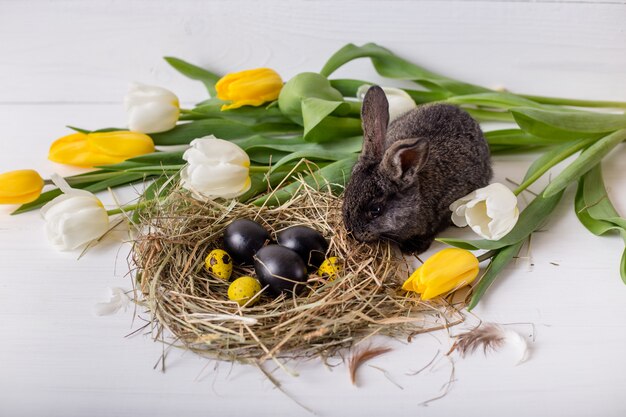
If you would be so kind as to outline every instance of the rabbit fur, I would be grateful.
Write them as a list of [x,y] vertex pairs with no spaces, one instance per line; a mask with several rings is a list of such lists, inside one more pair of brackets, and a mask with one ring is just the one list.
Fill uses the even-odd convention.
[[361,155],[354,167],[345,191],[342,211],[345,227],[357,241],[370,242],[385,238],[398,242],[404,251],[420,253],[428,248],[437,234],[451,224],[450,203],[488,184],[492,176],[489,147],[478,124],[467,112],[453,105],[440,103],[421,105],[399,117],[388,126],[389,116],[387,97],[379,86],[372,86],[364,98],[361,112],[364,141]]

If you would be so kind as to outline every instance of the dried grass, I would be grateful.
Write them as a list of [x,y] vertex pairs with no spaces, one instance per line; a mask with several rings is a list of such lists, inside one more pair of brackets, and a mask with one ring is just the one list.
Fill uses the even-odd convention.
[[[204,203],[195,200],[182,190],[174,190],[153,207],[142,214],[140,232],[134,243],[132,257],[137,269],[136,280],[137,300],[150,314],[157,338],[163,339],[163,329],[171,332],[173,340],[194,352],[213,358],[258,364],[270,359],[281,365],[280,358],[325,358],[339,354],[374,335],[385,335],[402,338],[459,323],[463,319],[458,310],[442,300],[427,303],[420,301],[416,294],[408,295],[399,288],[410,272],[404,259],[392,243],[361,244],[352,239],[343,228],[340,211],[341,200],[326,190],[318,191],[303,183],[300,190],[291,200],[276,208],[259,207],[235,202],[221,203],[215,201]],[[220,246],[224,228],[233,220],[240,218],[254,219],[264,225],[272,234],[292,225],[306,225],[319,231],[330,241],[329,256],[338,256],[343,265],[338,277],[333,282],[314,274],[309,277],[307,290],[298,296],[281,296],[274,298],[262,293],[260,303],[250,307],[241,307],[227,299],[228,283],[208,273],[204,268],[204,258],[209,251]],[[252,268],[235,267],[233,277],[255,274]]]

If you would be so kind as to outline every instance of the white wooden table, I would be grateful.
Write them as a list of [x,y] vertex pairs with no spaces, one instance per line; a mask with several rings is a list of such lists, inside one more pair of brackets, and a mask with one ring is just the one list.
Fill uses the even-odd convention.
[[[553,2],[475,1],[305,1],[70,1],[0,0],[0,171],[33,167],[43,174],[75,172],[45,160],[50,142],[67,133],[66,124],[91,128],[125,124],[121,101],[129,80],[161,85],[175,91],[186,104],[204,99],[203,86],[179,76],[160,59],[164,55],[174,55],[222,72],[262,66],[274,67],[287,79],[299,71],[320,69],[325,59],[343,44],[375,41],[438,72],[487,86],[501,85],[524,93],[626,101],[626,3],[622,1]],[[410,344],[394,343],[394,351],[370,362],[386,370],[393,383],[379,370],[365,365],[360,372],[361,387],[351,386],[344,364],[330,371],[316,362],[292,364],[301,377],[276,374],[288,393],[321,416],[410,415],[552,416],[626,416],[626,358],[626,287],[620,280],[617,267],[623,245],[619,238],[595,238],[574,217],[571,188],[543,232],[535,234],[530,255],[509,268],[474,312],[480,319],[513,325],[528,339],[532,349],[530,361],[514,368],[511,353],[442,358],[452,342],[446,332],[421,335]],[[94,316],[93,304],[106,299],[108,286],[130,288],[126,260],[129,248],[121,235],[109,239],[78,261],[76,253],[58,253],[48,246],[38,212],[0,219],[0,416],[265,416],[309,414],[275,387],[256,369],[208,361],[176,349],[168,353],[165,373],[153,369],[164,348],[146,335],[123,337],[140,326],[131,309],[113,316]],[[622,214],[626,213],[626,146],[621,145],[605,160],[604,173],[613,202]],[[534,155],[495,157],[496,180],[520,179]],[[380,81],[366,61],[351,64],[337,75]],[[419,403],[440,395],[455,363],[454,381],[447,396],[424,407]],[[425,366],[439,350],[439,357],[434,366],[414,377],[405,374]],[[132,189],[121,193],[122,198],[133,198]]]

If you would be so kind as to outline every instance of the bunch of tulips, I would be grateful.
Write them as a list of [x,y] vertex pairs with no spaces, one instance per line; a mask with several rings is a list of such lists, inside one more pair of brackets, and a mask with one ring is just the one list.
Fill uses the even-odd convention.
[[[354,59],[369,58],[380,76],[414,82],[414,88],[384,88],[390,105],[390,120],[423,103],[446,102],[460,106],[481,122],[506,122],[510,127],[484,132],[493,154],[525,151],[542,152],[514,191],[503,184],[492,184],[467,195],[450,206],[452,220],[458,227],[468,226],[482,238],[475,240],[439,238],[443,242],[454,247],[442,250],[427,260],[402,286],[406,291],[419,293],[423,299],[433,298],[474,282],[480,274],[479,262],[490,260],[473,289],[468,308],[473,308],[506,264],[516,256],[525,240],[545,222],[571,183],[578,186],[573,207],[582,224],[593,234],[620,233],[626,243],[626,220],[616,212],[605,189],[601,168],[602,158],[626,139],[626,103],[531,96],[498,91],[452,79],[429,71],[375,44],[347,45],[332,55],[319,72],[303,72],[284,82],[276,71],[266,68],[251,69],[221,76],[182,60],[167,56],[166,61],[183,75],[203,83],[210,97],[189,109],[181,108],[177,95],[161,87],[133,84],[124,101],[128,114],[128,128],[89,130],[73,127],[74,133],[52,142],[48,159],[61,164],[94,168],[89,172],[64,178],[54,175],[46,181],[34,170],[21,170],[0,174],[0,204],[20,204],[15,214],[42,207],[49,239],[58,249],[76,249],[99,237],[109,229],[109,215],[146,209],[167,185],[179,183],[200,201],[234,198],[257,205],[277,205],[289,199],[304,181],[311,186],[341,192],[363,145],[360,116],[361,100],[371,83],[362,80],[330,78],[337,69]],[[138,203],[107,211],[94,193],[108,188],[148,181],[146,190]],[[516,197],[557,164],[578,154],[521,212]],[[619,265],[622,278],[626,283],[626,250]],[[56,186],[41,193],[47,184]],[[483,250],[479,257],[472,253]]]

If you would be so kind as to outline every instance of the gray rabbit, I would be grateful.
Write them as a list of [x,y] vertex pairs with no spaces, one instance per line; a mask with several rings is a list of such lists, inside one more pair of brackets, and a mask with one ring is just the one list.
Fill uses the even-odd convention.
[[358,241],[369,242],[384,238],[399,242],[403,251],[420,253],[427,250],[436,235],[451,223],[450,203],[488,184],[492,176],[488,145],[477,122],[466,112],[455,106],[441,103],[421,105],[396,119],[388,127],[389,115],[387,98],[380,87],[372,86],[364,97],[361,114],[364,137],[362,153],[352,172],[351,178],[344,192],[343,218],[346,228]]

